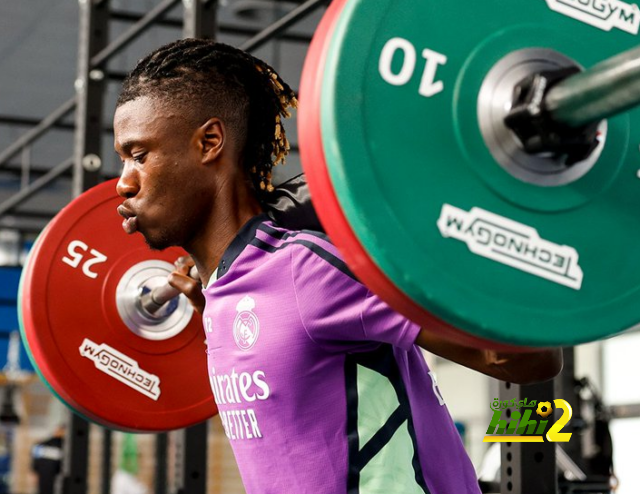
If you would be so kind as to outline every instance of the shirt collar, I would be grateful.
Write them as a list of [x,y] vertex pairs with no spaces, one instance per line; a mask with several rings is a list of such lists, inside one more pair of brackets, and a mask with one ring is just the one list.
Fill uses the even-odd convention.
[[205,287],[205,291],[206,290],[213,285],[213,283],[217,280],[218,276],[218,269],[216,268],[209,279],[207,286]]
[[211,279],[216,280],[223,276],[230,268],[233,263],[245,248],[255,237],[256,231],[261,224],[270,218],[265,212],[252,218],[243,225],[234,239],[224,253]]

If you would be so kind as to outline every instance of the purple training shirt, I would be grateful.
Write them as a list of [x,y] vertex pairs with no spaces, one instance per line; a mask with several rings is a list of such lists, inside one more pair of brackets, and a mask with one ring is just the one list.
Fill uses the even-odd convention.
[[249,220],[226,251],[218,267],[217,278],[205,289],[206,307],[203,318],[207,340],[209,376],[226,435],[230,439],[247,494],[341,494],[400,493],[463,494],[480,492],[472,465],[420,349],[413,344],[420,328],[392,310],[352,275],[336,248],[320,233],[308,231],[289,231],[274,225],[265,214]]

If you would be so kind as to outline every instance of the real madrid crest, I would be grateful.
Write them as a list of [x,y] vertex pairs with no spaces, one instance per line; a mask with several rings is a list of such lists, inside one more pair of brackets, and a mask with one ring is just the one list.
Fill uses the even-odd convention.
[[237,304],[236,309],[238,313],[235,318],[233,328],[234,339],[238,347],[243,350],[248,350],[253,347],[257,340],[259,333],[259,321],[256,315],[253,311],[255,307],[255,301],[251,296],[246,296]]

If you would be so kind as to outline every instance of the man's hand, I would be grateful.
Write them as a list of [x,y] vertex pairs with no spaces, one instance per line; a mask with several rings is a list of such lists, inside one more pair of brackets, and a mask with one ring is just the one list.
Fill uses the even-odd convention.
[[189,276],[189,272],[195,264],[193,260],[190,256],[182,256],[174,262],[176,268],[168,277],[168,283],[185,295],[198,313],[202,314],[205,306],[205,298],[202,292],[202,285],[199,279],[197,280]]
[[416,344],[430,352],[494,378],[516,384],[532,384],[552,379],[561,372],[563,364],[562,350],[558,348],[554,349],[538,349],[531,352],[515,353],[472,348],[450,342],[423,328],[416,339]]

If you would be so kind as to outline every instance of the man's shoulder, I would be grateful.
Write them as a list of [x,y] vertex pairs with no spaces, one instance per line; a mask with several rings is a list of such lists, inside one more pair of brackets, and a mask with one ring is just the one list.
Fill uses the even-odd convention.
[[[221,263],[223,270],[218,274],[229,282],[241,279],[250,279],[254,282],[257,277],[268,277],[270,285],[278,281],[283,284],[287,280],[293,280],[294,284],[301,283],[311,286],[321,283],[334,281],[338,278],[348,277],[350,282],[357,280],[348,267],[342,255],[325,233],[314,230],[297,230],[285,228],[269,219],[255,224],[250,238],[245,237],[245,243],[237,257],[231,261]],[[230,277],[225,276],[227,270],[234,272]],[[291,273],[292,276],[281,277],[283,273]],[[234,267],[229,269],[233,262]]]
[[281,260],[290,264],[293,275],[294,282],[303,281],[305,285],[337,281],[337,278],[342,278],[349,283],[360,283],[347,265],[341,253],[325,233],[312,230],[292,230],[283,228],[269,222],[264,222],[257,230],[255,246],[275,255],[273,257],[274,261]]
[[325,258],[329,257],[338,259],[342,262],[342,256],[325,233],[313,230],[293,230],[284,228],[272,222],[264,222],[257,229],[255,238],[250,244],[267,253],[281,255],[285,254],[289,256],[299,252],[311,254],[308,258],[313,259],[314,257]]

